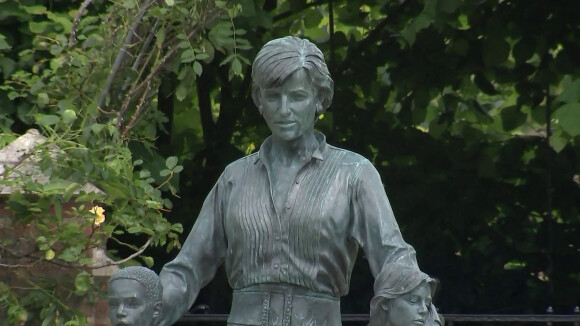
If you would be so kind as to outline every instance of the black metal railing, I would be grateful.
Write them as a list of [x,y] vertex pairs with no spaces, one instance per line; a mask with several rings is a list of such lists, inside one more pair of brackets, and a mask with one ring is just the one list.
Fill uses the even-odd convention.
[[[580,314],[563,315],[547,314],[506,315],[494,314],[443,314],[447,326],[455,326],[477,323],[488,325],[499,323],[536,324],[543,324],[549,326],[557,323],[559,324],[566,323],[567,325],[580,326]],[[194,325],[205,322],[217,322],[225,325],[229,314],[185,314],[179,321],[179,325]],[[342,314],[342,321],[345,323],[364,323],[369,321],[369,314]]]

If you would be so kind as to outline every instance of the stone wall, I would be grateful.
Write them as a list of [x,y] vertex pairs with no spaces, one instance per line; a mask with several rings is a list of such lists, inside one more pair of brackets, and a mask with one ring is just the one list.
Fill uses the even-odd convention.
[[[0,249],[0,259],[3,265],[13,267],[0,267],[0,281],[6,283],[15,291],[22,287],[21,292],[24,296],[25,289],[33,287],[36,282],[42,280],[53,281],[57,289],[62,288],[75,289],[74,283],[76,275],[83,270],[76,268],[68,267],[63,262],[59,262],[56,258],[50,261],[44,260],[42,253],[38,251],[36,242],[37,234],[35,221],[25,224],[16,222],[11,210],[7,208],[6,201],[14,190],[12,185],[0,184],[0,239],[11,241],[11,245]],[[43,146],[47,139],[37,130],[32,129],[0,150],[0,177],[6,180],[16,180],[23,176],[30,177],[37,182],[42,183],[49,182],[48,178],[38,168],[38,160],[35,156],[38,146]],[[57,291],[57,297],[66,305],[85,313],[89,321],[89,326],[110,326],[108,318],[108,305],[104,296],[74,295],[67,295],[69,291],[63,291],[62,295]],[[84,270],[92,276],[93,284],[104,294],[106,290],[108,279],[117,270],[117,266],[110,266],[105,268]],[[95,248],[86,253],[92,260],[93,266],[98,266],[110,261],[103,248]],[[81,204],[73,201],[62,205],[62,209],[65,223],[76,223],[72,214],[67,214],[73,207]],[[84,192],[88,193],[93,192],[103,194],[101,190],[91,184],[86,184],[79,188],[76,193]],[[48,149],[50,155],[63,154],[56,146]],[[4,325],[2,311],[0,311],[0,325]],[[91,233],[90,229],[82,230],[87,236]],[[52,248],[58,251],[59,244],[55,243]]]

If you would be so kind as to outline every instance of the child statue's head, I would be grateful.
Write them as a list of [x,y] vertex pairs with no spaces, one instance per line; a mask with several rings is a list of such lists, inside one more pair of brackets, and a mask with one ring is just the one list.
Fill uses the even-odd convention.
[[369,326],[381,325],[384,326],[407,326],[440,325],[442,323],[432,303],[432,299],[436,288],[436,281],[416,268],[398,264],[389,264],[384,266],[382,270],[376,278],[374,287],[375,295],[371,301],[371,321]]
[[161,283],[156,273],[147,268],[138,266],[131,266],[118,271],[109,279],[108,290],[109,316],[113,326],[153,326],[155,318],[157,318],[161,312],[162,292],[163,292]]

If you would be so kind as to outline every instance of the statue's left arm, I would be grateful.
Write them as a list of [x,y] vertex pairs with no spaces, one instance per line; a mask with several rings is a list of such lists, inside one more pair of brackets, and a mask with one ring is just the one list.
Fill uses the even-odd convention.
[[362,247],[369,262],[372,274],[376,277],[384,264],[395,262],[412,266],[417,266],[416,256],[414,248],[404,241],[382,183],[379,173],[371,163],[366,160],[358,165],[358,169],[353,179],[352,190],[353,223],[352,234],[355,239]]
[[208,284],[213,277],[218,267],[222,264],[227,246],[222,217],[222,204],[225,188],[222,175],[206,199],[199,215],[188,237],[176,258],[164,266],[160,274],[160,279],[163,286],[163,295],[162,312],[156,324],[160,326],[168,326],[173,324],[194,302],[201,288]]

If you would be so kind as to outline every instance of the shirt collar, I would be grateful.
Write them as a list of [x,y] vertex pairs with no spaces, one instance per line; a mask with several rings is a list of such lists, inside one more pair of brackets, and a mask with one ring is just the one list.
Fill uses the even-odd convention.
[[[315,132],[315,136],[319,144],[318,146],[312,154],[310,159],[315,159],[323,161],[328,149],[325,135],[319,132]],[[259,161],[267,162],[268,160],[266,153],[268,153],[271,147],[272,140],[272,136],[268,136],[261,145],[257,155],[254,160],[254,165]]]

